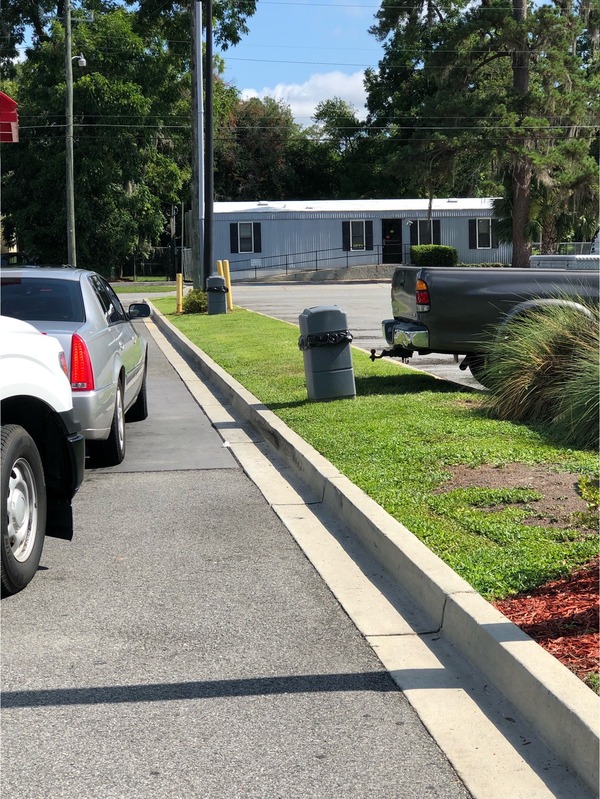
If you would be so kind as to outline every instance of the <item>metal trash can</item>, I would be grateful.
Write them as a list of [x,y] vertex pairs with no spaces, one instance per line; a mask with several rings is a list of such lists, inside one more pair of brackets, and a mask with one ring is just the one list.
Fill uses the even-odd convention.
[[219,275],[215,275],[207,278],[207,295],[208,315],[226,313],[227,311],[227,300],[226,295],[228,290],[225,284],[225,279]]
[[347,329],[346,314],[337,306],[318,306],[304,310],[299,317],[300,334],[298,345],[303,354],[308,397],[311,400],[320,400],[349,397],[354,397],[356,392],[350,343],[353,337]]

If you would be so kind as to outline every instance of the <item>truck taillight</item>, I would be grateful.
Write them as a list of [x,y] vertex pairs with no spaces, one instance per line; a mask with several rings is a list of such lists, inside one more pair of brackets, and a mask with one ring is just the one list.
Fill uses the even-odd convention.
[[71,355],[71,386],[73,391],[89,391],[94,389],[94,376],[90,356],[87,346],[81,337],[76,334],[72,336]]
[[419,312],[430,311],[430,296],[428,287],[425,281],[421,279],[417,279],[415,289],[416,287],[416,310]]

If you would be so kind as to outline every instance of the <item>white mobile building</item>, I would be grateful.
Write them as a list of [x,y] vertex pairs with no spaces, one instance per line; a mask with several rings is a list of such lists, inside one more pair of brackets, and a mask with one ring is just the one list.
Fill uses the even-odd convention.
[[498,243],[491,197],[471,199],[434,199],[431,204],[427,199],[405,200],[369,200],[216,202],[213,209],[213,253],[215,259],[228,260],[233,278],[295,270],[326,269],[357,265],[410,263],[410,247],[414,244],[440,244],[454,247],[458,253],[458,261],[464,263],[511,263],[511,245]]

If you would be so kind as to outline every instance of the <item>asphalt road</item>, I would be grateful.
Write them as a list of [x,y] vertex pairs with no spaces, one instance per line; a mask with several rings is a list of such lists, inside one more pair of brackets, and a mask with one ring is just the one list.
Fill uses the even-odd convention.
[[[323,305],[337,305],[345,312],[348,322],[348,328],[353,335],[353,345],[369,351],[374,348],[379,353],[387,346],[381,332],[381,321],[391,317],[390,280],[377,282],[316,282],[308,283],[282,282],[269,284],[253,283],[233,283],[232,296],[234,304],[298,325],[299,316],[305,308]],[[481,390],[482,386],[467,370],[462,372],[452,356],[432,354],[410,358],[409,365],[444,379],[472,388]],[[374,371],[378,367],[375,360]]]
[[74,504],[76,534],[73,543],[47,539],[39,572],[26,591],[2,601],[2,728],[0,794],[3,799],[219,799],[234,797],[357,799],[364,797],[415,799],[467,799],[469,793],[401,693],[251,480],[247,477],[156,345],[151,342],[148,420],[128,427],[128,455],[119,468],[89,471]]

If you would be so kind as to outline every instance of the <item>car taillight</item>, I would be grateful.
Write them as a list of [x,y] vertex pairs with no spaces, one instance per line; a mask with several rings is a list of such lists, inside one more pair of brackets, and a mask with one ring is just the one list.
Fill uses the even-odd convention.
[[428,287],[425,281],[421,279],[417,279],[416,284],[416,310],[419,312],[430,311],[430,296]]
[[81,337],[76,334],[72,336],[71,357],[71,386],[73,391],[89,391],[94,389],[94,378],[92,366],[87,346]]

